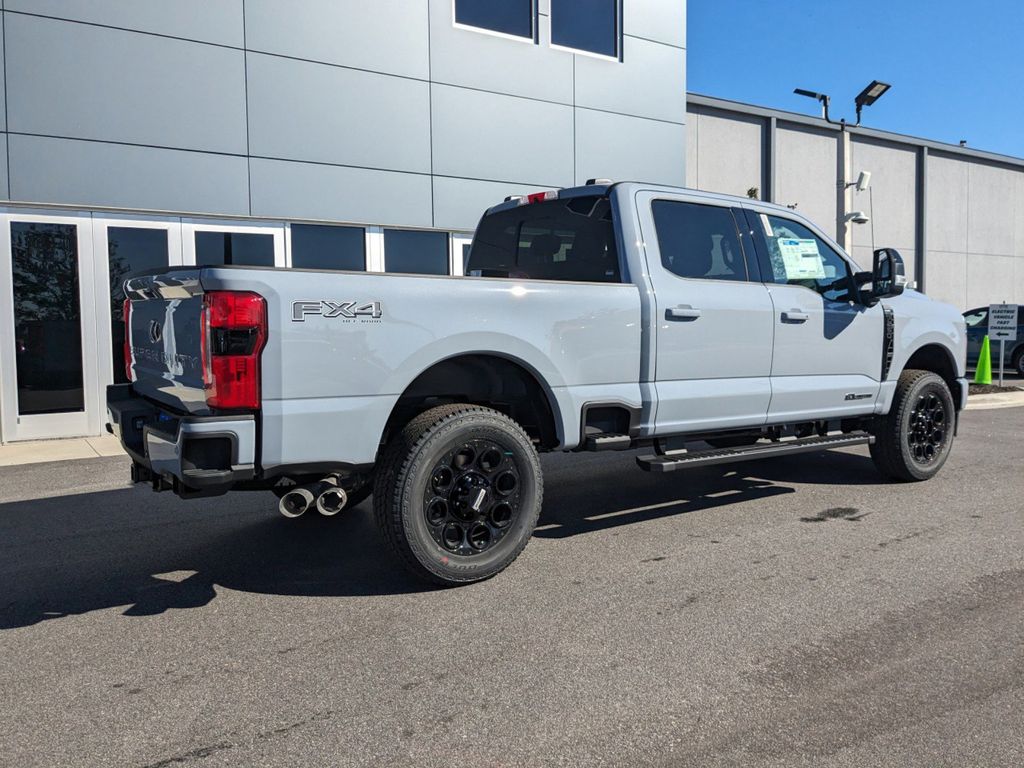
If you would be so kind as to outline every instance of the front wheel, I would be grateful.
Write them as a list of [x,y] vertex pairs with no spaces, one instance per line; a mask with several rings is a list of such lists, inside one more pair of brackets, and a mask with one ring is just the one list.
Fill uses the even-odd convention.
[[415,575],[443,586],[481,581],[500,572],[516,559],[529,541],[539,515],[542,498],[542,477],[538,456],[528,436],[516,422],[499,412],[476,405],[457,404],[435,407],[414,418],[388,443],[376,472],[373,496],[375,517],[383,535],[400,559]]
[[899,378],[890,412],[877,420],[874,429],[875,441],[869,450],[879,472],[888,477],[906,481],[917,481],[929,479],[939,471],[948,457],[952,443],[956,417],[952,395],[945,381],[933,372],[906,369]]

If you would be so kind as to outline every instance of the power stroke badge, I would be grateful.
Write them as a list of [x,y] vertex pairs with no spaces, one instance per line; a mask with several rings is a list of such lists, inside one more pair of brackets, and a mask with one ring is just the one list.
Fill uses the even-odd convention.
[[339,319],[349,322],[366,322],[379,321],[383,314],[381,301],[362,302],[352,301],[339,301],[321,300],[317,301],[293,301],[292,322],[304,322],[307,316],[317,316],[333,319]]

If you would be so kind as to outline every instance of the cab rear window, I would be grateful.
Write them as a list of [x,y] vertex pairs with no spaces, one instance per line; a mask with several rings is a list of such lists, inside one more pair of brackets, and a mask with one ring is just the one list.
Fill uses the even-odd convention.
[[472,276],[591,282],[622,282],[610,201],[605,196],[583,196],[528,204],[485,216],[476,231],[466,267],[466,274]]

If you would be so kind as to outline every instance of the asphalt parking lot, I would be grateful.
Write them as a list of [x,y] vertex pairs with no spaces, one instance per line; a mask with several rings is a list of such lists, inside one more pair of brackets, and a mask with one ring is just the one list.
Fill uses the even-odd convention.
[[967,412],[951,458],[940,477],[924,485],[883,484],[863,450],[651,476],[634,467],[631,453],[546,457],[547,503],[533,542],[509,571],[486,583],[453,590],[425,589],[401,573],[376,538],[367,504],[335,519],[282,519],[270,494],[242,494],[190,504],[127,485],[124,458],[0,468],[0,764],[14,766],[195,766],[329,765],[348,766],[1020,766],[1024,760],[1024,408]]

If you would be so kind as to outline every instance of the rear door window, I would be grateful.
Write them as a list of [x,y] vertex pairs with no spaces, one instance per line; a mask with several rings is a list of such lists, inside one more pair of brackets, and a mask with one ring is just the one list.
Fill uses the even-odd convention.
[[736,220],[731,210],[723,207],[670,200],[656,200],[651,204],[662,264],[670,272],[683,278],[737,281],[748,281],[748,272]]
[[476,231],[466,267],[466,275],[473,276],[590,282],[621,282],[621,273],[616,245],[611,203],[606,196],[582,196],[521,205],[485,216]]

